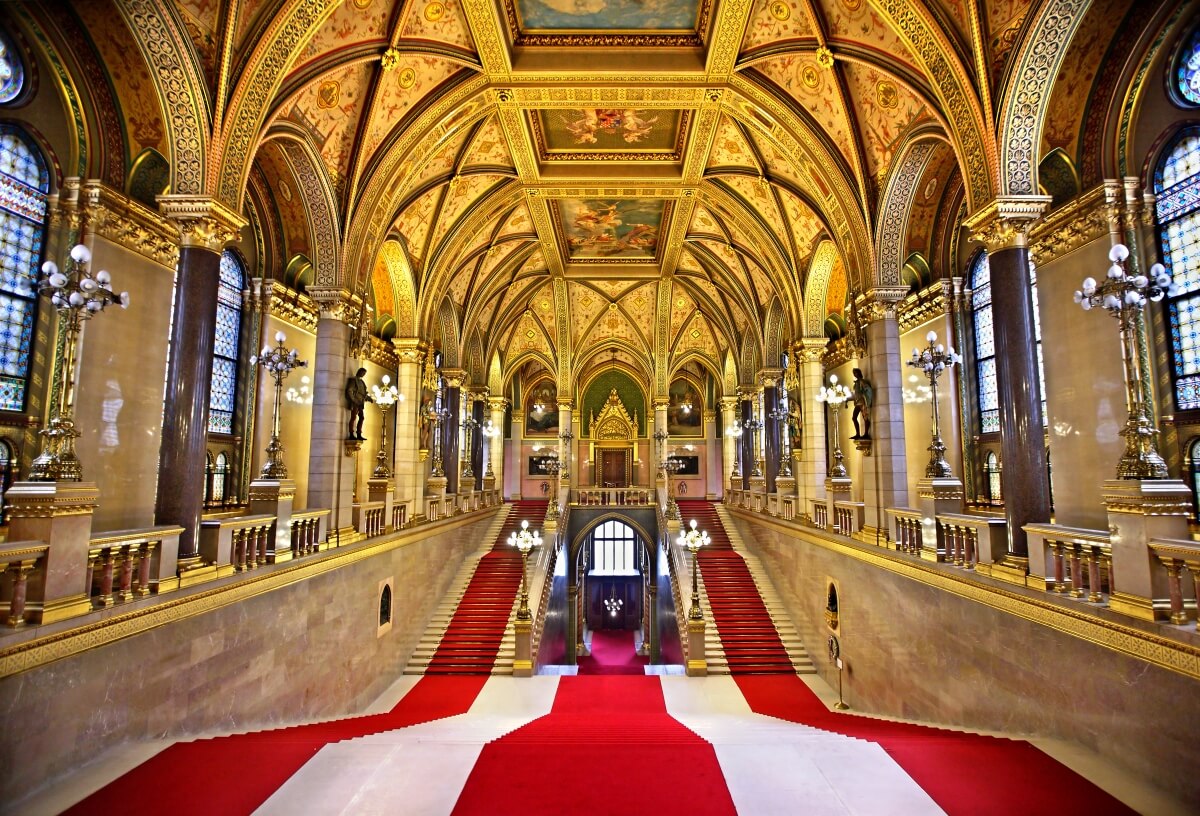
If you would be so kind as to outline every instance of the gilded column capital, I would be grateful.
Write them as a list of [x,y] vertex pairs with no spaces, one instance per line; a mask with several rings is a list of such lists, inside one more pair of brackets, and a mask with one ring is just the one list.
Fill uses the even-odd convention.
[[964,220],[972,239],[984,244],[989,253],[1007,249],[1027,246],[1029,229],[1049,208],[1052,197],[1041,195],[1000,196]]
[[757,379],[764,387],[776,387],[782,378],[783,372],[783,368],[765,368],[759,371]]
[[216,199],[208,196],[173,194],[157,196],[161,214],[177,225],[179,230],[181,247],[198,247],[219,253],[229,244],[237,241],[240,231],[247,223],[245,218]]
[[908,287],[876,287],[868,292],[862,307],[862,315],[865,323],[872,323],[881,320],[897,320],[897,304],[906,297],[909,291]]
[[573,408],[573,400],[569,399],[557,399],[557,406],[560,411],[571,411]]
[[500,410],[501,411],[505,410],[509,404],[509,400],[504,397],[495,397],[489,396],[487,399],[489,407],[494,411]]
[[1156,211],[1157,205],[1157,200],[1155,195],[1151,192],[1143,192],[1142,225],[1146,227],[1154,227],[1157,223]]
[[400,364],[419,364],[425,361],[427,345],[425,341],[419,338],[393,338],[391,342]]
[[666,410],[669,408],[670,402],[669,398],[656,397],[652,402],[653,409],[656,411],[661,410]]
[[793,356],[797,361],[807,363],[818,363],[822,361],[828,346],[828,338],[824,336],[816,337],[802,337],[793,346]]
[[742,385],[737,387],[738,399],[741,401],[751,401],[755,399],[757,395],[757,388],[753,386],[748,386]]
[[461,388],[467,377],[467,372],[465,369],[451,368],[442,368],[441,373],[447,387],[452,388]]
[[356,328],[362,308],[361,300],[347,290],[336,287],[321,287],[309,286],[305,291],[316,305],[321,319],[335,319]]
[[468,400],[472,402],[487,402],[489,398],[490,390],[487,386],[470,386],[467,390]]
[[722,411],[731,411],[736,410],[739,400],[736,396],[732,397],[721,397],[718,399],[718,403]]

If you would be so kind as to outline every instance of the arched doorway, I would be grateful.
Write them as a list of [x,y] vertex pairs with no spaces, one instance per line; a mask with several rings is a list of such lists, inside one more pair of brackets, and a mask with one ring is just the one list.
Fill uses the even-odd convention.
[[650,590],[654,570],[648,545],[643,534],[627,521],[615,516],[607,516],[592,526],[579,538],[575,556],[577,583],[576,631],[577,659],[580,674],[642,674],[650,654],[653,635],[653,594]]

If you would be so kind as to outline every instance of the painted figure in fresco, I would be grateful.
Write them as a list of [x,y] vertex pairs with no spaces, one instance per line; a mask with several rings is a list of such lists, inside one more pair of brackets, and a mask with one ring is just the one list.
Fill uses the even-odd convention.
[[364,408],[366,402],[374,402],[369,395],[364,376],[368,371],[364,368],[359,368],[355,376],[348,379],[345,390],[345,395],[350,413],[347,439],[363,440],[362,429],[365,415]]
[[[861,369],[855,368],[852,373],[854,378],[853,391],[853,403],[854,407],[852,419],[855,429],[852,439],[871,439],[870,430],[871,426],[870,411],[873,405],[874,393],[872,384],[865,378]],[[860,431],[860,416],[862,417],[864,424]]]

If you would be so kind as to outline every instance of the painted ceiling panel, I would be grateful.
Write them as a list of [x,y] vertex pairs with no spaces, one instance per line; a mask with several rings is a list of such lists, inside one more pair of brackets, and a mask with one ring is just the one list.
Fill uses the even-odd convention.
[[367,154],[373,154],[388,132],[400,122],[404,115],[413,105],[460,68],[457,64],[449,60],[426,56],[412,55],[399,57],[395,67],[383,73],[363,148]]
[[987,30],[990,36],[991,69],[993,81],[999,80],[1025,17],[1032,4],[1032,0],[991,0],[986,4]]
[[843,261],[839,253],[831,268],[829,283],[826,298],[826,314],[844,314],[848,291],[848,282]]
[[214,87],[216,74],[217,29],[222,3],[218,0],[177,0],[176,6],[183,16],[188,33],[198,54],[210,87]]
[[581,353],[615,339],[631,344],[645,353],[649,353],[650,347],[643,332],[639,328],[635,327],[620,309],[610,308],[603,313],[582,342],[578,346]]
[[910,215],[906,248],[908,252],[921,251],[932,264],[931,249],[931,236],[935,216],[941,203],[947,183],[955,173],[957,164],[955,155],[949,145],[939,144],[922,177],[915,190],[913,205]]
[[285,241],[285,253],[287,260],[299,253],[310,254],[310,239],[307,226],[308,219],[303,200],[298,190],[292,173],[286,161],[282,156],[277,146],[268,142],[259,152],[256,161],[261,169],[280,211],[280,222],[283,226]]
[[236,51],[240,52],[246,44],[246,38],[258,24],[260,15],[272,15],[281,4],[281,0],[242,0],[238,8],[234,39]]
[[688,235],[705,236],[712,236],[721,241],[726,240],[727,235],[723,220],[713,214],[707,207],[697,206],[694,211],[692,221],[688,231]]
[[695,312],[676,336],[674,351],[676,358],[686,351],[695,350],[700,351],[711,359],[715,364],[719,364],[721,354],[717,343],[714,338],[715,334],[709,323],[701,313]]
[[844,69],[852,105],[857,117],[862,141],[865,147],[868,174],[878,182],[886,175],[895,151],[909,127],[917,120],[928,116],[925,106],[915,95],[885,73],[860,64],[845,64]]
[[833,73],[820,67],[813,56],[805,54],[781,57],[756,63],[755,67],[778,85],[806,110],[842,153],[848,165],[854,166],[851,130],[844,110],[840,102]]
[[[493,185],[503,179],[499,176],[489,175],[471,175],[458,177],[457,181],[452,180],[448,185],[449,189],[435,220],[436,230],[433,235],[433,248],[439,246],[466,210],[482,196]],[[475,236],[475,246],[481,241],[486,242],[486,236]]]
[[938,6],[951,22],[960,41],[969,44],[971,27],[970,23],[968,0],[936,0]]
[[530,234],[532,231],[532,221],[526,204],[522,203],[511,213],[499,232],[499,237],[514,235]]
[[710,168],[719,167],[723,168],[742,167],[750,169],[757,173],[759,169],[759,164],[751,148],[741,130],[728,116],[722,116],[721,122],[717,131],[707,165]]
[[[619,304],[632,320],[645,347],[653,348],[654,335],[656,299],[656,283],[646,283],[635,288],[621,297]],[[605,323],[605,317],[600,321]]]
[[697,311],[695,303],[689,294],[681,286],[673,286],[672,291],[672,298],[669,335],[673,344],[677,342],[681,331],[690,320],[691,316]]
[[610,299],[595,291],[588,285],[577,282],[569,282],[568,287],[568,294],[572,324],[572,339],[573,345],[578,346],[584,332],[600,312],[607,308]]
[[423,153],[429,156],[428,160],[419,167],[409,187],[413,189],[421,187],[429,179],[449,177],[453,172],[457,159],[470,135],[469,129],[462,128],[456,131],[439,146],[435,147],[431,153]]
[[[721,180],[734,188],[743,199],[749,203],[752,209],[771,229],[782,246],[788,246],[788,235],[792,227],[786,224],[779,210],[770,184],[759,180],[742,175],[743,176],[723,176]],[[738,239],[744,242],[750,240],[749,236],[737,235]]]
[[819,236],[824,229],[823,223],[813,210],[804,202],[788,191],[777,188],[778,194],[783,203],[792,237],[797,251],[797,268],[801,268],[810,255]]
[[514,164],[503,132],[494,116],[489,118],[477,132],[462,165],[465,169],[477,166],[511,168],[515,174]]
[[808,13],[803,2],[799,0],[755,0],[749,19],[741,50],[745,52],[763,44],[812,36]]
[[402,29],[402,37],[406,39],[421,39],[444,43],[468,50],[474,51],[474,45],[467,26],[466,18],[458,0],[433,0],[429,2],[421,2],[411,3]]
[[538,289],[528,302],[528,308],[534,313],[545,328],[548,335],[552,338],[557,339],[553,289],[552,284],[548,282]]
[[813,0],[822,7],[830,39],[852,41],[877,51],[886,58],[905,62],[912,66],[914,62],[906,45],[872,6],[869,0]]
[[386,43],[388,37],[387,24],[392,8],[392,3],[379,0],[348,0],[340,4],[300,54],[293,65],[300,67],[331,52],[369,42]]
[[410,255],[415,265],[419,267],[424,263],[426,250],[425,241],[438,203],[444,191],[444,187],[438,187],[428,191],[402,213],[396,224],[397,229],[405,236]]
[[312,83],[299,92],[286,118],[305,127],[312,132],[336,188],[341,189],[349,176],[357,127],[362,115],[375,69],[369,64],[356,64],[333,72]]
[[550,341],[531,314],[527,312],[521,315],[509,340],[507,348],[507,359],[514,359],[521,354],[531,351],[540,352],[553,361]]

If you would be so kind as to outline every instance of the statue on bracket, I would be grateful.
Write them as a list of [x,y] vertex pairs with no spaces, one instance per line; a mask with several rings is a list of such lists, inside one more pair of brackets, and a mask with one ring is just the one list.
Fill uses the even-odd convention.
[[[854,378],[852,399],[854,407],[852,415],[852,419],[855,429],[855,433],[852,438],[856,440],[866,440],[871,439],[871,425],[870,414],[874,399],[874,390],[870,381],[865,378],[861,369],[855,367],[852,372]],[[863,421],[863,425],[860,429],[860,416]]]
[[362,430],[364,419],[364,407],[366,402],[373,402],[368,392],[364,377],[367,372],[366,368],[359,368],[355,376],[348,378],[345,390],[345,394],[349,411],[349,421],[347,439],[354,440],[363,440]]

